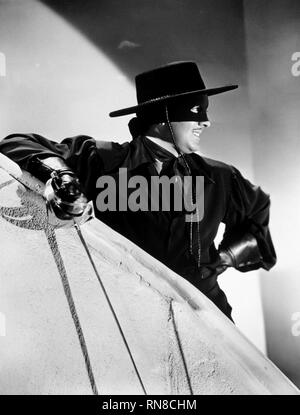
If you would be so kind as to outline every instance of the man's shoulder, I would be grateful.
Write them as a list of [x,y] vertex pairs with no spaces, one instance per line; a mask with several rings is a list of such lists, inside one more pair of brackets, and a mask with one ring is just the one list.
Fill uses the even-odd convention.
[[241,172],[236,166],[217,160],[205,157],[202,157],[208,170],[210,171],[212,178],[219,180],[222,182],[229,180],[232,184],[232,180],[239,183],[240,185],[254,186]]
[[222,161],[202,156],[201,156],[210,171],[215,174],[226,174],[231,175],[236,169],[235,167]]
[[120,153],[124,153],[128,152],[130,144],[129,142],[120,143],[113,141],[99,140],[95,140],[97,149],[101,151],[110,152]]
[[119,166],[125,159],[127,157],[130,150],[130,142],[119,143],[113,141],[95,140],[96,147],[103,162],[104,166],[104,170],[107,171],[112,170]]

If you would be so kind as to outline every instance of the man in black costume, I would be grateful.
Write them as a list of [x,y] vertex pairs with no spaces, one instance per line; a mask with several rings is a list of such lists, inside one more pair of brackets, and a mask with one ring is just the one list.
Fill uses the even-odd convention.
[[[242,272],[263,268],[269,270],[277,261],[268,226],[270,201],[269,196],[242,176],[235,167],[199,155],[201,132],[210,125],[207,115],[208,97],[237,88],[233,85],[207,89],[194,62],[187,61],[174,63],[140,74],[136,78],[137,105],[110,113],[110,117],[137,114],[128,124],[133,136],[133,141],[122,144],[111,142],[99,141],[87,136],[78,136],[64,139],[60,144],[36,134],[11,134],[0,143],[0,151],[44,182],[50,179],[57,195],[62,202],[55,210],[58,217],[68,219],[81,214],[82,200],[93,200],[97,217],[132,241],[197,287],[231,319],[231,308],[217,281],[218,275],[231,266]],[[154,176],[204,178],[204,211],[200,218],[197,206],[190,214],[195,220],[187,220],[187,211],[176,211],[173,206],[168,212],[160,207],[159,211],[143,210],[110,210],[102,211],[96,203],[99,192],[97,181],[99,177],[108,176],[113,178],[116,184],[117,200],[122,196],[119,191],[120,171],[127,173],[127,180],[137,176],[146,178],[148,184]],[[218,249],[213,244],[221,221],[226,225],[222,241]],[[198,198],[193,184],[191,194],[192,202]]]

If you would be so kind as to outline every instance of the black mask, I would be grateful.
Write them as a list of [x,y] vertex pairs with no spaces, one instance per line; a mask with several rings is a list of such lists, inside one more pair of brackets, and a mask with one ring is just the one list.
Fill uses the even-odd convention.
[[175,102],[171,102],[168,106],[169,121],[179,122],[184,121],[194,121],[199,122],[204,121],[208,121],[207,113],[208,103],[208,99],[207,95],[199,95],[195,97],[183,98]]
[[166,103],[161,103],[151,106],[145,107],[137,112],[138,118],[144,120],[149,125],[164,122],[166,122],[166,106],[167,104],[169,120],[174,122],[189,121],[201,122],[208,121],[207,113],[208,103],[208,99],[207,95],[198,95],[196,96],[181,97],[174,100],[170,100]]

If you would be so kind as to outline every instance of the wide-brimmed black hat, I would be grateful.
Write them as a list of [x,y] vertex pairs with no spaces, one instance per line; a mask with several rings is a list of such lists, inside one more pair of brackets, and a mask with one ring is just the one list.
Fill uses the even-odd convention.
[[116,117],[131,114],[155,104],[173,100],[182,97],[186,97],[198,94],[214,95],[238,88],[238,85],[228,85],[220,87],[210,88],[206,88],[196,63],[191,61],[182,61],[168,64],[164,66],[137,75],[135,79],[137,99],[138,105],[111,112],[109,117]]

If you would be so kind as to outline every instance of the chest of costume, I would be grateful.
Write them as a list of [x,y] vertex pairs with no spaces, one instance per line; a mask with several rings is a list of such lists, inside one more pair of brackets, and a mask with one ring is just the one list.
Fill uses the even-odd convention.
[[[163,262],[178,256],[188,258],[188,251],[190,228],[190,216],[184,208],[183,192],[178,197],[178,203],[181,197],[183,210],[177,209],[180,203],[175,204],[174,198],[176,186],[181,186],[177,183],[165,181],[165,186],[157,187],[157,181],[161,179],[152,164],[145,164],[133,170],[121,168],[114,172],[104,176],[97,183],[97,194],[94,201],[96,216],[101,220]],[[203,260],[209,255],[209,249],[216,235],[218,227],[224,216],[226,208],[226,191],[220,182],[213,183],[203,178],[203,190],[199,196],[203,199],[203,211],[199,225]]]

